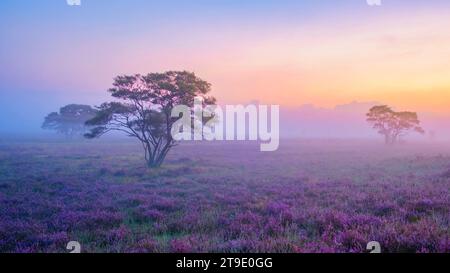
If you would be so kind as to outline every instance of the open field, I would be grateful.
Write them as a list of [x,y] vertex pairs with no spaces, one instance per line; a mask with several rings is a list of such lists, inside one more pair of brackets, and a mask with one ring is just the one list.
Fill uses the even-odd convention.
[[0,252],[66,252],[66,243],[73,240],[81,242],[83,252],[365,252],[367,241],[379,241],[383,252],[450,252],[450,146],[434,144],[412,144],[388,147],[376,142],[360,141],[291,140],[281,142],[280,150],[272,153],[261,153],[257,144],[223,144],[205,143],[180,145],[171,152],[163,168],[155,171],[146,169],[139,144],[127,141],[81,142],[0,142]]

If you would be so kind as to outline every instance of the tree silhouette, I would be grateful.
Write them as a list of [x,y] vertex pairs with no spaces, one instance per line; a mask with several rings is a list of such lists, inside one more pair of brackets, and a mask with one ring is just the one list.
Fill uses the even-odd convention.
[[367,115],[367,121],[371,124],[374,129],[378,130],[378,134],[379,133],[385,137],[385,144],[393,144],[398,142],[399,138],[405,135],[411,131],[414,131],[422,134],[425,132],[421,126],[418,117],[417,113],[413,112],[395,112],[389,107],[385,105],[372,107]]
[[88,105],[70,104],[60,108],[59,112],[53,112],[46,116],[41,128],[48,130],[54,130],[59,133],[66,135],[68,137],[72,137],[76,135],[81,135],[85,133],[88,129],[85,124],[86,121],[94,117],[97,111]]
[[199,78],[193,73],[185,71],[171,71],[163,73],[152,73],[145,75],[119,76],[114,79],[113,87],[109,91],[113,97],[121,101],[104,103],[99,107],[97,115],[85,124],[94,126],[89,133],[84,135],[88,138],[95,138],[111,131],[119,131],[137,139],[141,142],[145,153],[145,159],[148,167],[157,168],[162,164],[169,151],[176,143],[171,134],[172,126],[178,119],[171,116],[172,109],[178,105],[193,106],[195,97],[202,97],[204,104],[215,104],[215,98],[206,96],[210,91],[210,84]]

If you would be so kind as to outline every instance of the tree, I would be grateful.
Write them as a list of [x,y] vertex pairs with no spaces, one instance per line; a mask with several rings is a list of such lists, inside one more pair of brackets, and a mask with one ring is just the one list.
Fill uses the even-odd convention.
[[172,126],[178,119],[171,116],[172,109],[178,105],[193,107],[195,97],[201,97],[204,104],[215,104],[215,98],[207,96],[212,86],[207,82],[199,78],[193,73],[185,71],[171,71],[163,73],[152,73],[145,75],[119,76],[114,79],[113,87],[109,91],[113,97],[119,100],[118,102],[103,103],[98,109],[97,115],[85,124],[94,126],[89,133],[84,135],[88,138],[97,138],[110,131],[119,131],[137,139],[141,142],[144,151],[146,163],[149,168],[155,168],[160,167],[169,151],[176,143],[171,134]]
[[413,112],[395,112],[389,107],[385,105],[372,107],[367,115],[367,121],[371,124],[374,129],[378,130],[378,134],[379,133],[385,137],[385,144],[393,144],[397,142],[399,138],[405,135],[411,131],[417,132],[422,134],[425,132],[421,126],[420,128],[420,122],[417,113]]
[[71,104],[60,108],[59,112],[53,112],[46,116],[42,126],[43,129],[54,130],[59,133],[66,135],[68,137],[72,137],[76,135],[83,135],[88,129],[85,123],[88,120],[93,118],[96,114],[96,110],[88,105]]

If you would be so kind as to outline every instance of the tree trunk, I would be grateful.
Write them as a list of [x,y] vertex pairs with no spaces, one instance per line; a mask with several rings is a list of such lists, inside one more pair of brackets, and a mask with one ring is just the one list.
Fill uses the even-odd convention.
[[156,162],[153,162],[147,161],[147,167],[151,169],[156,169],[160,167],[162,165]]
[[158,147],[156,147],[149,142],[144,142],[143,140],[143,144],[145,152],[145,158],[147,165],[148,168],[152,169],[159,168],[162,164],[171,148],[173,147],[173,140],[171,139],[167,142],[166,142],[162,148]]
[[149,155],[146,159],[147,165],[148,168],[155,169],[161,167],[162,164],[169,150],[169,148],[165,149],[164,148],[161,152],[157,153],[156,152],[152,153],[148,152]]

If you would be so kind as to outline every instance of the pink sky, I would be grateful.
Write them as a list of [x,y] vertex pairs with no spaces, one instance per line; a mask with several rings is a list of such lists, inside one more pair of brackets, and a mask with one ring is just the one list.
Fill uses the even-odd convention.
[[[189,27],[189,32],[180,31],[179,26],[166,23],[157,28],[142,32],[114,35],[114,28],[97,33],[85,26],[84,30],[45,25],[43,31],[31,32],[24,36],[13,36],[9,41],[16,44],[15,52],[24,53],[26,58],[16,58],[4,74],[18,80],[25,75],[28,81],[16,83],[23,86],[38,85],[43,89],[86,90],[99,97],[110,85],[115,75],[125,73],[140,73],[178,69],[192,70],[213,84],[215,96],[224,102],[237,102],[257,99],[262,102],[286,105],[300,105],[306,103],[330,107],[355,100],[364,101],[381,101],[404,108],[431,111],[448,112],[450,103],[450,11],[433,8],[405,12],[381,6],[376,13],[372,10],[367,18],[357,14],[349,18],[348,12],[335,14],[330,18],[319,17],[311,19],[303,24],[289,24],[285,22],[278,25],[251,24],[239,26],[234,22],[205,25],[194,21]],[[19,33],[24,25],[18,24],[15,28]]]
[[331,109],[337,105],[357,101],[378,101],[403,110],[450,114],[450,5],[447,1],[385,1],[381,7],[368,7],[364,1],[348,0],[339,5],[334,1],[281,1],[241,2],[192,4],[184,6],[183,2],[153,5],[146,1],[135,0],[129,1],[112,1],[109,6],[92,0],[77,10],[64,5],[56,6],[54,1],[43,1],[28,10],[14,1],[2,2],[4,14],[0,14],[5,27],[1,27],[0,56],[3,64],[0,68],[0,97],[13,97],[20,93],[27,99],[38,97],[59,98],[58,103],[84,102],[99,103],[109,99],[107,91],[116,75],[177,70],[192,70],[213,85],[213,94],[221,104],[242,103],[254,100],[267,104],[277,104],[288,107],[310,104]]

